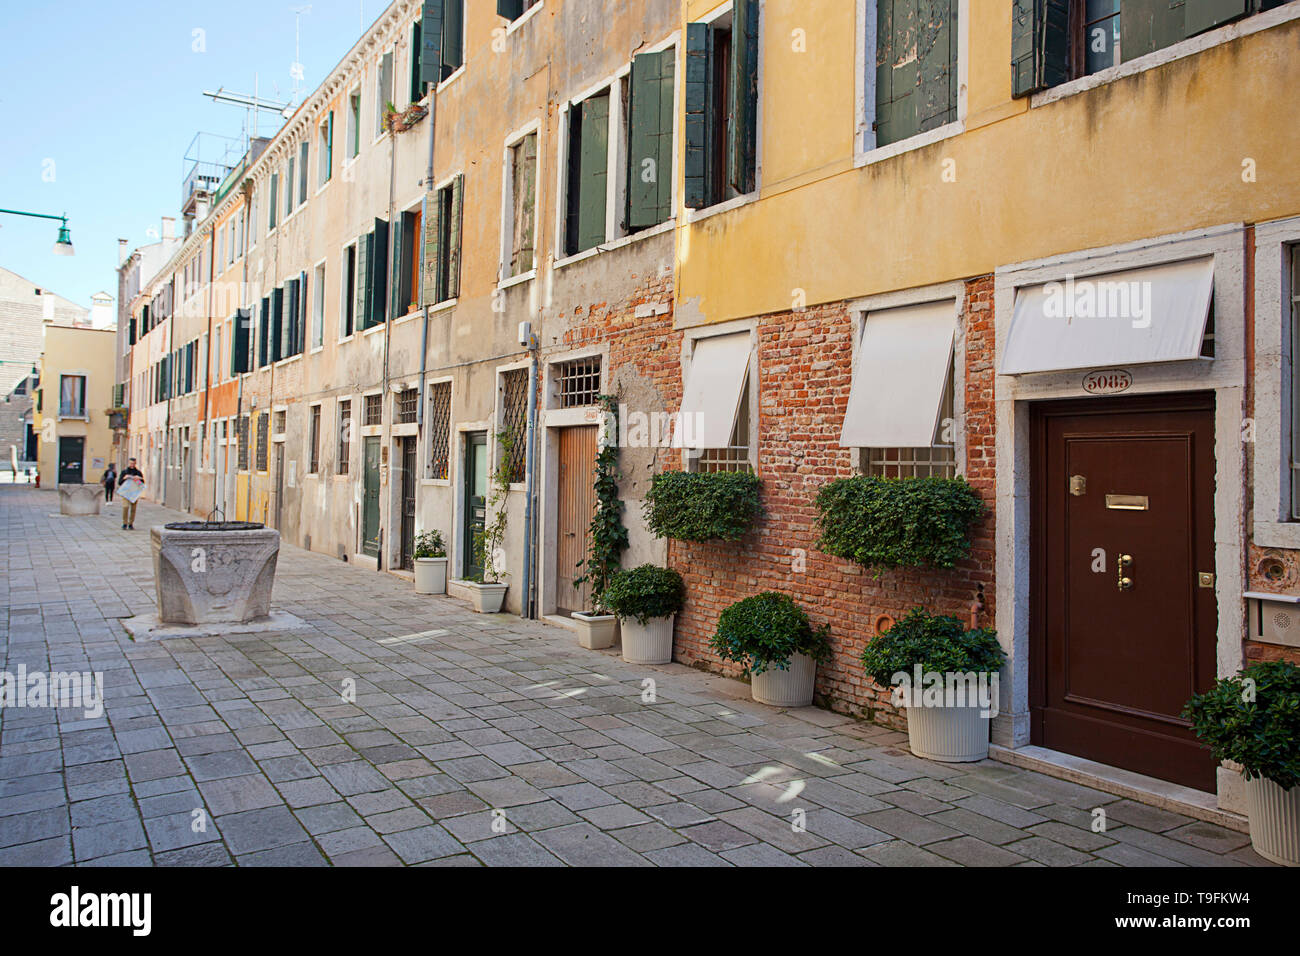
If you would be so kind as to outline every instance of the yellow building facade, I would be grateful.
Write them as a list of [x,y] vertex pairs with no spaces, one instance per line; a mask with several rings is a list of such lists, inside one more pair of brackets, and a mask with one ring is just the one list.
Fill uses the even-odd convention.
[[113,435],[109,409],[113,408],[115,328],[97,329],[84,326],[46,323],[44,330],[44,350],[40,364],[40,384],[34,416],[34,426],[39,436],[38,464],[42,488],[53,489],[60,483],[96,483],[112,459]]

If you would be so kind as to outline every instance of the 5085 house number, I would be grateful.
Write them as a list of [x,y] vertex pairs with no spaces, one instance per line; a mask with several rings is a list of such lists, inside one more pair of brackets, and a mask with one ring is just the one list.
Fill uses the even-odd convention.
[[1132,376],[1128,371],[1121,369],[1105,369],[1091,372],[1085,376],[1082,383],[1083,389],[1090,394],[1116,394],[1126,391],[1132,384]]

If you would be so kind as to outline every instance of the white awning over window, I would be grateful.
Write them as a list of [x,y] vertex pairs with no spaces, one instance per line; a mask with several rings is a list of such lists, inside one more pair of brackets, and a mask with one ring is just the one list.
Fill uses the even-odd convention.
[[1208,257],[1096,276],[1076,277],[1018,290],[1011,327],[1002,350],[1000,374],[1014,374],[1196,359],[1200,355],[1212,299],[1214,258]]
[[745,332],[699,339],[695,344],[682,402],[682,447],[695,449],[715,449],[729,447],[746,379],[750,355],[750,333]]
[[867,314],[854,369],[849,401],[840,439],[842,447],[932,447],[949,372],[956,319],[956,302],[950,299],[941,302],[895,308]]

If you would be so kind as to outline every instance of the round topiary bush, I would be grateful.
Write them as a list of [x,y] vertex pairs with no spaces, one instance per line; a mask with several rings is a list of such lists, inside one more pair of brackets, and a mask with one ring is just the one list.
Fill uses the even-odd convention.
[[635,568],[616,572],[602,595],[602,604],[620,618],[631,619],[644,626],[649,619],[667,617],[680,612],[685,600],[685,587],[683,579],[676,571],[651,564],[646,564]]
[[919,664],[922,673],[993,673],[999,671],[1006,658],[996,639],[995,631],[987,627],[969,631],[957,617],[932,615],[916,607],[884,633],[870,641],[860,658],[866,672],[880,687],[894,686],[898,673],[910,677]]
[[1300,784],[1300,673],[1300,667],[1285,660],[1254,663],[1234,676],[1220,679],[1208,692],[1192,697],[1183,713],[1197,737],[1209,745],[1215,760],[1228,760],[1240,765],[1247,781],[1261,775],[1286,790]]
[[770,668],[787,670],[791,655],[802,653],[818,661],[824,661],[830,657],[829,628],[814,628],[804,611],[787,595],[776,592],[765,592],[736,602],[722,611],[710,646],[723,658],[746,666],[752,674],[759,674]]
[[664,472],[654,476],[645,500],[644,513],[650,531],[657,537],[686,541],[737,540],[752,528],[762,513],[760,494],[761,483],[756,475],[746,472],[714,472],[708,473]]
[[971,527],[986,514],[985,505],[973,488],[962,478],[888,478],[864,475],[832,481],[821,488],[816,499],[820,537],[816,547],[825,553],[880,570],[904,566],[950,567],[969,556]]

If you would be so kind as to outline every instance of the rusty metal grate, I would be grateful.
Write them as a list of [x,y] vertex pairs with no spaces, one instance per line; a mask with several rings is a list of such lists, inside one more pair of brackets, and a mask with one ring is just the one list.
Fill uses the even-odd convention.
[[506,469],[511,483],[519,483],[525,481],[527,395],[529,376],[528,369],[515,369],[502,373],[502,429],[512,440]]
[[363,424],[366,426],[377,426],[382,424],[382,395],[378,394],[364,396],[364,413]]
[[593,356],[561,363],[558,368],[558,384],[561,409],[590,406],[597,404],[601,386],[601,356]]
[[452,382],[441,382],[430,385],[429,437],[430,457],[430,477],[444,480],[449,478]]
[[395,421],[400,424],[416,423],[418,415],[419,391],[416,387],[399,392],[395,401],[396,406]]
[[[250,421],[249,416],[245,415],[240,418],[237,425],[238,435],[238,470],[247,472],[249,463],[249,451]],[[223,422],[223,440],[225,430]]]
[[256,465],[256,471],[263,472],[268,471],[269,441],[269,433],[270,417],[268,413],[263,412],[258,415],[257,432]]
[[274,434],[283,434],[286,432],[287,414],[286,410],[278,410],[274,412]]
[[339,405],[339,411],[337,453],[337,475],[348,475],[349,469],[352,423],[351,400],[340,400]]
[[312,405],[310,413],[310,420],[309,473],[316,474],[320,469],[320,441],[321,405]]
[[746,378],[734,428],[729,445],[723,448],[709,449],[702,452],[697,468],[700,472],[748,472],[752,470],[750,458],[749,419],[749,395],[748,378]]

